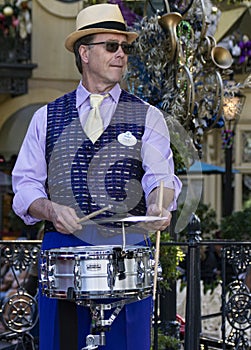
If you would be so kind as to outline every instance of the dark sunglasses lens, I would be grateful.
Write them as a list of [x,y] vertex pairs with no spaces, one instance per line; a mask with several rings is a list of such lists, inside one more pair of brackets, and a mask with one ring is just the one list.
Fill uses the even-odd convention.
[[[120,45],[119,43],[115,42],[106,42],[106,50],[109,52],[115,53],[118,49]],[[132,45],[131,45],[127,43],[122,43],[121,46],[122,49],[125,54],[129,54],[132,53],[132,47],[133,49]]]
[[109,52],[113,52],[113,53],[117,51],[119,47],[119,43],[115,42],[106,42],[106,50]]
[[121,45],[122,49],[123,50],[125,54],[131,54],[133,50],[133,46],[130,44],[126,43],[122,43]]

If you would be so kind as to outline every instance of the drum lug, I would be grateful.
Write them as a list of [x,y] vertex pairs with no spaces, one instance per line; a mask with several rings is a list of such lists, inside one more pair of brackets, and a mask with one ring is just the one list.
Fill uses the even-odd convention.
[[41,263],[40,266],[40,274],[41,282],[47,281],[46,280],[46,265],[45,263]]
[[40,268],[40,282],[42,287],[42,291],[45,292],[46,289],[47,275],[46,263],[42,262],[41,261]]
[[121,248],[115,248],[113,249],[114,253],[114,259],[116,268],[118,275],[119,280],[123,280],[126,278],[125,271],[125,264],[124,260],[126,255],[124,251],[121,250]]
[[76,291],[81,291],[82,284],[81,277],[81,272],[80,261],[80,257],[76,255],[75,257],[74,272],[74,287]]
[[49,259],[48,277],[48,286],[50,290],[55,288],[55,265],[53,264],[51,264],[51,259]]
[[138,260],[137,273],[137,284],[138,286],[142,285],[145,279],[145,268],[144,264],[142,260],[140,260],[139,262]]
[[115,284],[115,272],[114,268],[113,263],[109,262],[109,264],[107,266],[107,282],[108,286],[111,290],[112,292],[113,290],[113,288]]
[[[157,273],[157,279],[158,281],[162,281],[163,280],[162,273],[162,267],[160,262],[158,262]],[[150,264],[151,274],[152,281],[154,279],[155,265],[155,260],[151,259],[153,260],[150,260]]]

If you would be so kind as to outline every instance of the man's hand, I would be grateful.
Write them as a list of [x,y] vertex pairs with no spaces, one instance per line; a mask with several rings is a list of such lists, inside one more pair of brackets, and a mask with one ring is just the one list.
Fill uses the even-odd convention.
[[167,219],[149,222],[150,223],[145,224],[145,227],[150,231],[158,231],[158,230],[162,231],[166,229],[170,224],[172,216],[170,212],[164,208],[162,208],[162,210],[158,208],[157,204],[152,204],[148,206],[146,215],[149,216],[157,216],[166,217]]
[[167,188],[163,188],[162,208],[159,208],[158,204],[156,203],[159,203],[159,188],[155,188],[149,195],[147,199],[147,210],[146,215],[149,216],[155,216],[166,217],[168,218],[160,221],[150,222],[145,225],[146,228],[150,231],[158,231],[158,230],[162,231],[166,229],[170,224],[172,215],[171,214],[166,208],[168,208],[169,204],[173,201],[174,195],[174,190]]
[[43,220],[47,220],[52,222],[54,226],[57,231],[62,233],[67,234],[73,233],[78,230],[82,229],[82,226],[78,223],[79,219],[74,209],[67,206],[61,205],[53,202],[45,198],[39,198],[32,203],[29,208],[29,214],[34,217]]
[[52,215],[52,221],[57,231],[61,232],[66,234],[73,233],[78,230],[82,229],[82,225],[78,224],[79,218],[74,209],[67,206],[60,205],[55,203],[52,203],[53,212]]

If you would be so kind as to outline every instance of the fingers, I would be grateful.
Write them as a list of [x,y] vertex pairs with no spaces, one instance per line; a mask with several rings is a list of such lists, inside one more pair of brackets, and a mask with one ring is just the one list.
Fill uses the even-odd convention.
[[172,216],[170,212],[166,209],[164,208],[160,209],[156,204],[152,204],[151,206],[150,204],[147,210],[147,214],[145,215],[154,216],[161,216],[165,217],[165,219],[157,221],[150,222],[145,224],[145,228],[150,231],[158,231],[158,230],[162,231],[164,230],[170,225]]
[[155,204],[150,204],[152,205],[149,205],[147,209],[147,213],[146,214],[150,216],[161,216],[159,215],[164,216],[160,214],[162,214],[162,210]]
[[145,226],[148,231],[163,231],[170,225],[171,217],[170,219],[166,220],[168,219],[158,221],[154,221],[152,222],[146,223],[146,226]]
[[79,218],[76,214],[75,210],[69,207],[60,205],[53,203],[53,209],[54,213],[52,221],[57,231],[67,234],[73,233],[78,230],[82,229],[82,226],[78,223],[79,219]]

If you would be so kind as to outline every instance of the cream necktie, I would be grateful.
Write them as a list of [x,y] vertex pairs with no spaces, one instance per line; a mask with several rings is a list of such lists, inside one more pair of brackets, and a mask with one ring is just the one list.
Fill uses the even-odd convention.
[[109,96],[109,94],[103,95],[95,94],[91,94],[90,97],[90,101],[91,109],[88,116],[86,123],[84,127],[84,130],[86,134],[92,142],[94,144],[103,132],[104,128],[103,127],[103,122],[100,114],[99,107],[102,103],[103,99]]

